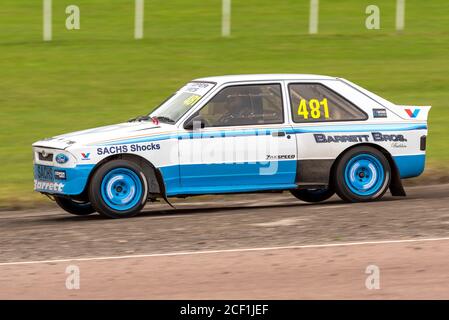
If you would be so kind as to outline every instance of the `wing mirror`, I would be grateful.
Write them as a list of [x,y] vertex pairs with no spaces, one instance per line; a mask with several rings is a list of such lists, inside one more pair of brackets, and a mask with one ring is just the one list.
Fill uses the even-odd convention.
[[199,116],[196,116],[187,121],[184,125],[184,129],[188,130],[201,129],[206,127],[206,121],[202,116],[198,115]]

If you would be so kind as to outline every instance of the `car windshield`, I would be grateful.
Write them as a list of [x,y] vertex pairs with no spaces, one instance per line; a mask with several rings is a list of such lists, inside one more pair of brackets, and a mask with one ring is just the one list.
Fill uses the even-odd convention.
[[189,110],[208,92],[212,89],[215,84],[208,82],[191,82],[184,86],[171,97],[163,103],[155,110],[149,115],[152,117],[156,117],[159,121],[169,123],[175,123]]

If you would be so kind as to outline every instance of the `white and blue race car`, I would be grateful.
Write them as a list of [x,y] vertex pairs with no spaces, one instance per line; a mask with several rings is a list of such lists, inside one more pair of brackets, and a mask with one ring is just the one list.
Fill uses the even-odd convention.
[[147,202],[161,198],[169,202],[169,198],[208,194],[289,191],[300,200],[311,202],[325,201],[335,193],[345,201],[355,202],[377,200],[389,189],[394,196],[406,196],[400,180],[418,176],[424,171],[429,106],[404,106],[396,105],[344,79],[317,75],[274,74],[270,75],[242,75],[201,78],[188,83],[148,115],[140,116],[124,123],[61,135],[34,143],[34,189],[53,198],[60,207],[72,214],[85,215],[96,212],[111,218],[131,217],[140,212]]

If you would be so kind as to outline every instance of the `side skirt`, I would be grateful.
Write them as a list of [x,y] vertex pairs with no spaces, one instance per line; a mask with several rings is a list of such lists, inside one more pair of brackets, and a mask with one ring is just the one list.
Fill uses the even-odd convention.
[[295,181],[297,185],[301,188],[311,188],[314,186],[325,186],[329,185],[331,169],[335,159],[314,159],[310,160],[297,160],[297,172]]

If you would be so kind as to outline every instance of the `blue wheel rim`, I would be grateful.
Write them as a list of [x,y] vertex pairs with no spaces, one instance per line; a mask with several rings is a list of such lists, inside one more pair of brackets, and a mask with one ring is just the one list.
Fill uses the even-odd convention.
[[117,211],[125,211],[131,209],[139,203],[141,199],[143,190],[142,183],[138,175],[132,170],[125,168],[115,168],[108,172],[103,178],[101,186],[101,195],[105,203],[111,208]]
[[379,159],[373,155],[369,154],[359,154],[350,159],[346,164],[344,176],[345,176],[345,182],[350,191],[359,196],[371,196],[377,193],[383,186],[385,179],[385,171],[383,166]]

